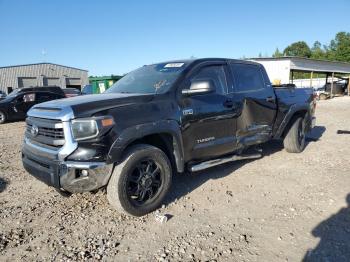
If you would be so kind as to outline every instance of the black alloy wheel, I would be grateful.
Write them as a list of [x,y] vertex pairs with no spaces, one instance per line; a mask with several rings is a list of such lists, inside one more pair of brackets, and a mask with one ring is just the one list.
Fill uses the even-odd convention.
[[134,204],[139,206],[144,204],[155,199],[161,190],[162,186],[163,177],[164,175],[159,164],[155,160],[151,159],[142,159],[130,173],[128,177],[127,188],[128,196]]

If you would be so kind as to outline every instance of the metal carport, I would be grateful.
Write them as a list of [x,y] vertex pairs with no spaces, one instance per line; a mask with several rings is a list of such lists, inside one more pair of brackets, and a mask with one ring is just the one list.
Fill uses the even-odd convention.
[[[310,73],[310,86],[312,86],[313,76],[316,73],[326,74],[326,83],[328,83],[328,78],[332,77],[331,84],[331,90],[333,90],[333,86],[334,78],[341,75],[344,79],[344,75],[348,75],[345,78],[349,79],[350,73],[350,63],[333,61],[321,60],[305,58],[297,57],[280,57],[278,58],[252,58],[248,60],[250,60],[258,62],[264,65],[271,80],[274,79],[283,78],[282,82],[289,83],[293,83],[294,77],[294,72],[305,72]],[[348,79],[348,83],[347,87],[348,91],[348,95],[350,95],[350,82]]]

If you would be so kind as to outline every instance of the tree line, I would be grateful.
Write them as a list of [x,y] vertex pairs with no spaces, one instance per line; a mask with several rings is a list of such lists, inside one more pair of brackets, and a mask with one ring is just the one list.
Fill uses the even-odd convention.
[[311,48],[305,41],[301,41],[295,42],[286,47],[282,53],[277,47],[272,56],[278,58],[276,57],[290,56],[294,56],[317,59],[346,62],[350,62],[350,32],[338,32],[328,45],[322,45],[319,41],[315,41]]

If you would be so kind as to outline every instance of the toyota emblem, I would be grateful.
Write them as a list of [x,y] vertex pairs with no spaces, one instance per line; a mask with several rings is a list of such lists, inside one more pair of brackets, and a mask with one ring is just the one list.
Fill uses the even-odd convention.
[[32,125],[31,130],[32,131],[30,131],[33,136],[37,136],[39,132],[39,130],[38,126],[34,125]]

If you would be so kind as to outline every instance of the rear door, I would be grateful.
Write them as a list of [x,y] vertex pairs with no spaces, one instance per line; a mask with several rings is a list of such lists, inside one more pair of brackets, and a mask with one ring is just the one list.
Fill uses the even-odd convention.
[[35,104],[41,103],[53,100],[60,98],[61,98],[60,96],[54,93],[48,92],[40,92],[36,93],[36,95]]
[[264,142],[270,139],[272,134],[272,130],[276,115],[277,109],[275,94],[268,80],[264,75],[263,70],[260,65],[245,63],[230,62],[230,68],[231,74],[234,84],[234,101],[236,106],[240,111],[237,120],[237,130],[236,135],[239,146],[247,146]]
[[227,68],[227,63],[222,64],[202,66],[189,76],[188,86],[192,81],[205,80],[211,80],[215,87],[215,91],[211,93],[194,95],[187,97],[182,97],[182,110],[183,114],[182,119],[183,134],[185,153],[185,161],[199,161],[216,157],[233,151],[234,145],[235,118],[232,109],[232,93],[228,93],[228,84],[226,76]]
[[26,94],[21,94],[17,96],[17,98],[13,101],[13,105],[12,109],[14,112],[14,118],[22,119],[26,117],[26,114],[29,109],[35,104],[36,94],[34,93],[24,93]]

